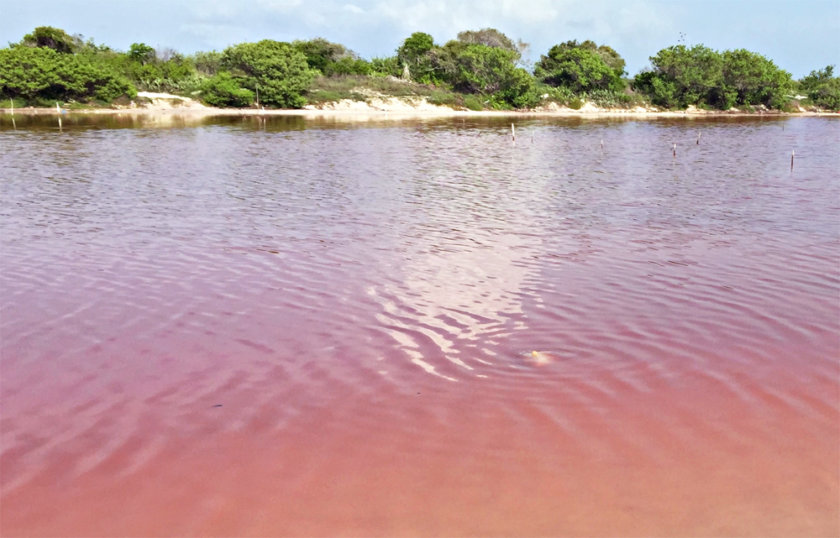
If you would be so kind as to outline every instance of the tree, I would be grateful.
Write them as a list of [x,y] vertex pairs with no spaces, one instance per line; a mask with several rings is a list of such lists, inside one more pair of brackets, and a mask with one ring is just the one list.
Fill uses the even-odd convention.
[[222,67],[230,72],[240,87],[249,89],[258,90],[263,103],[283,108],[298,108],[306,104],[303,94],[316,74],[309,67],[305,55],[288,43],[269,40],[263,40],[256,43],[244,43],[227,48],[222,55]]
[[735,105],[764,105],[774,108],[780,108],[785,105],[792,85],[791,75],[775,66],[773,62],[761,55],[742,49],[731,51],[724,51],[722,55],[723,65],[723,89],[713,93],[716,99],[711,103],[722,108],[729,108]]
[[26,34],[21,42],[24,46],[48,48],[60,53],[70,54],[81,48],[84,44],[80,38],[68,35],[64,30],[48,26],[35,27],[31,34]]
[[405,40],[403,44],[397,49],[397,60],[401,66],[407,66],[409,72],[410,78],[418,82],[425,83],[430,83],[434,81],[435,77],[435,52],[439,52],[439,47],[436,46],[431,35],[421,32],[415,32]]
[[828,65],[824,69],[812,71],[809,75],[800,80],[800,89],[805,92],[815,105],[833,110],[840,110],[840,77],[833,77],[834,65]]
[[209,52],[196,52],[191,58],[197,72],[209,76],[215,75],[221,68],[222,54],[214,50]]
[[143,43],[134,43],[130,46],[128,54],[132,61],[144,64],[154,61],[156,56],[155,53],[155,49],[150,46]]
[[[589,41],[579,44],[574,40],[553,46],[537,63],[535,67],[535,76],[548,85],[567,88],[576,93],[598,90],[611,90],[618,91],[623,90],[624,84],[620,77],[623,72],[623,60],[611,49],[607,47],[603,50],[599,50],[593,42]],[[614,65],[609,65],[604,59],[606,55]]]
[[468,44],[461,41],[450,41],[443,48],[442,52],[437,59],[437,65],[441,79],[451,85],[455,90],[465,93],[484,95],[497,106],[512,106],[523,107],[536,105],[536,96],[533,77],[523,69],[516,66],[518,55],[517,51],[506,48],[477,44]]
[[689,105],[706,104],[725,101],[720,94],[716,96],[713,92],[723,92],[723,63],[721,55],[715,51],[702,45],[698,45],[688,48],[684,45],[676,45],[661,50],[654,56],[650,58],[653,67],[651,71],[642,73],[635,78],[634,87],[638,90],[649,95],[654,103],[659,105],[685,107]]
[[357,74],[365,75],[370,73],[371,67],[369,63],[360,58],[357,54],[340,44],[330,42],[322,38],[318,38],[307,41],[293,41],[293,46],[305,55],[310,68],[317,70],[325,76]]
[[758,54],[742,49],[720,53],[702,45],[696,45],[689,48],[683,45],[676,45],[661,50],[651,58],[652,69],[641,73],[634,79],[634,87],[639,91],[648,95],[655,104],[671,107],[685,107],[689,105],[705,105],[725,109],[742,105],[764,105],[778,109],[785,105],[792,81],[789,73],[776,67],[773,62]]

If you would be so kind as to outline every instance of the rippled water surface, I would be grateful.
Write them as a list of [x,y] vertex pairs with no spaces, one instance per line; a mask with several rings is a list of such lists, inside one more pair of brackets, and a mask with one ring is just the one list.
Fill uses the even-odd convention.
[[293,118],[225,119],[156,125],[139,120],[67,118],[60,132],[51,118],[0,122],[0,302],[0,458],[0,530],[3,535],[734,535],[837,536],[840,527],[840,120],[823,118],[613,121],[517,119],[517,140],[510,141],[510,120],[433,120],[342,123]]

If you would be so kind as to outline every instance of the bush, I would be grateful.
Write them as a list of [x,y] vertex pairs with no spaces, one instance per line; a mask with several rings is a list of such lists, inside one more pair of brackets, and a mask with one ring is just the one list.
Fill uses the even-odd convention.
[[535,67],[535,76],[542,82],[552,86],[565,87],[576,93],[598,90],[607,90],[620,91],[624,89],[624,83],[621,77],[623,73],[624,61],[612,48],[604,46],[599,48],[589,40],[579,45],[575,40],[552,46],[547,55],[543,55]]
[[470,110],[477,111],[484,110],[484,104],[482,100],[479,96],[473,95],[465,95],[463,99],[464,107]]
[[821,70],[813,71],[800,81],[800,90],[805,92],[814,105],[824,108],[834,110],[840,109],[840,77],[833,77],[834,65],[830,65]]
[[269,40],[264,40],[256,43],[244,43],[227,48],[222,54],[222,66],[228,70],[241,88],[252,88],[259,91],[261,103],[283,108],[299,108],[307,102],[302,95],[314,78],[316,72],[309,68],[305,55],[290,44]]
[[370,63],[360,58],[357,54],[342,45],[330,42],[322,38],[318,38],[307,41],[296,41],[291,45],[306,56],[307,63],[311,69],[316,70],[325,76],[359,74],[366,75],[370,73],[371,69]]
[[7,98],[18,98],[33,102],[38,99],[52,101],[87,101],[94,100],[110,102],[122,96],[134,97],[137,92],[129,81],[105,64],[94,62],[89,56],[60,53],[51,48],[41,47],[16,46],[0,50],[0,96]]
[[432,104],[442,106],[454,106],[458,105],[460,100],[458,95],[443,89],[436,89],[427,97],[427,101]]
[[769,60],[760,55],[742,49],[719,53],[700,44],[687,49],[683,44],[660,50],[651,60],[654,69],[637,74],[633,84],[635,89],[649,96],[654,104],[672,108],[693,105],[701,106],[706,105],[722,109],[738,106],[764,105],[773,108],[785,107],[792,82],[789,73],[778,68]]
[[222,71],[212,77],[205,79],[200,88],[202,99],[208,104],[219,107],[247,107],[254,103],[255,95],[250,89],[239,87],[239,85],[230,73]]

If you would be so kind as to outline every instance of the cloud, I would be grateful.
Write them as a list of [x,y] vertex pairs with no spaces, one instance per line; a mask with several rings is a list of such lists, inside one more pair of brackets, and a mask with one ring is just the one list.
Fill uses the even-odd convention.
[[343,11],[352,13],[357,14],[363,14],[367,13],[363,9],[356,5],[352,4],[345,4],[342,8]]
[[257,9],[262,9],[270,12],[279,13],[289,13],[301,7],[303,3],[302,0],[257,0],[256,5]]

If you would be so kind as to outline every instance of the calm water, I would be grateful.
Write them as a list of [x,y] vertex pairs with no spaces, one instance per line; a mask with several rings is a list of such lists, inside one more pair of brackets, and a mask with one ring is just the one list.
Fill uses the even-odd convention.
[[15,131],[5,116],[0,124],[0,307],[0,462],[0,530],[3,535],[734,535],[837,536],[840,522],[840,120],[819,118],[615,121],[517,120],[517,141],[510,142],[510,119],[342,123],[291,118],[211,120],[197,124],[113,118],[66,118],[61,132],[51,119],[17,119]]

